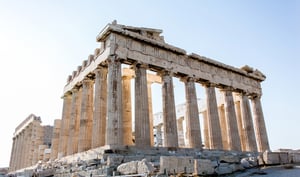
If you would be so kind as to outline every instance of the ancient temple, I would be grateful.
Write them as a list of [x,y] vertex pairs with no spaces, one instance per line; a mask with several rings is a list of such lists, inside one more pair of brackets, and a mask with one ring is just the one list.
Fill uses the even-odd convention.
[[[101,44],[101,48],[96,48],[94,54],[89,56],[68,78],[64,88],[62,122],[56,121],[54,129],[56,133],[53,140],[51,159],[62,157],[102,146],[110,147],[133,146],[144,148],[154,146],[152,100],[151,83],[161,83],[162,99],[163,147],[179,147],[178,130],[174,97],[173,78],[179,78],[185,85],[185,118],[186,140],[185,147],[203,149],[203,143],[206,149],[220,149],[244,151],[255,151],[262,152],[269,149],[269,145],[260,98],[262,94],[261,83],[266,77],[258,70],[246,66],[239,69],[196,54],[187,54],[185,50],[173,46],[164,42],[163,36],[161,36],[162,30],[157,29],[134,27],[121,25],[114,22],[105,27],[99,34],[96,39]],[[206,96],[206,107],[203,112],[204,134],[201,134],[199,119],[199,112],[195,86],[204,87]],[[216,88],[222,94],[223,100],[221,106],[216,103]],[[131,80],[134,80],[134,100],[131,100]],[[134,110],[132,107],[134,101]]]
[[50,158],[51,146],[53,126],[46,125],[46,126],[41,125],[41,118],[31,113],[26,119],[19,124],[15,130],[13,137],[13,143],[10,160],[9,171],[14,171],[37,164],[40,160],[44,161],[48,161]]

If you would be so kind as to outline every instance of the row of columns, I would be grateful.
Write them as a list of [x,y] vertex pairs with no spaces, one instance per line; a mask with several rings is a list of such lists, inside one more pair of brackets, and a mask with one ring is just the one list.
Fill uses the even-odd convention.
[[[224,103],[219,108],[216,102],[215,96],[214,89],[205,86],[207,95],[207,110],[203,112],[204,124],[204,133],[208,135],[204,137],[205,139],[205,147],[213,149],[222,149],[244,151],[255,151],[262,152],[270,149],[261,105],[260,96],[255,95],[249,96],[244,93],[237,93],[234,100],[233,92],[229,89],[220,89],[224,97]],[[252,114],[249,101],[249,97],[252,102],[252,109],[253,113]],[[215,117],[216,118],[212,119],[212,111]],[[210,109],[216,109],[213,111]]]
[[154,143],[153,136],[153,123],[151,119],[152,110],[151,96],[146,92],[151,91],[151,84],[158,81],[154,79],[147,80],[146,66],[137,64],[134,69],[136,73],[127,73],[127,75],[121,75],[121,63],[113,59],[109,59],[107,67],[103,66],[99,66],[94,72],[95,79],[88,77],[81,82],[82,86],[77,86],[64,95],[63,114],[59,139],[59,146],[53,150],[52,159],[59,157],[72,154],[105,145],[133,145],[132,126],[131,89],[131,80],[135,74],[135,97],[140,99],[135,99],[135,134],[135,144],[138,146],[150,146]]
[[[124,145],[133,145],[132,128],[131,107],[130,80],[133,76],[122,76],[120,60],[114,56],[110,56],[107,60],[107,66],[99,66],[94,72],[94,76],[87,76],[81,83],[69,92],[64,95],[64,102],[61,128],[59,140],[58,152],[63,156],[72,154],[105,145],[115,146]],[[243,138],[240,140],[240,129],[238,129],[239,120],[236,115],[233,98],[232,91],[228,90],[223,91],[225,99],[223,116],[219,116],[215,90],[215,86],[206,82],[204,85],[206,92],[207,110],[204,121],[206,125],[204,132],[208,134],[208,139],[205,139],[210,149],[223,149],[222,135],[222,131],[220,123],[220,117],[224,117],[226,128],[227,135],[225,140],[228,142],[228,149],[237,150],[241,150]],[[151,96],[151,88],[147,78],[147,66],[138,63],[133,66],[135,73],[135,128],[135,145],[141,147],[148,147],[153,145],[153,124]],[[252,133],[253,126],[247,97],[243,95],[240,106],[241,111],[243,134],[245,140],[246,150],[254,151],[259,150],[259,151],[268,149],[267,137],[260,102],[259,97],[255,97],[254,109],[256,136]],[[171,73],[167,72],[160,73],[162,81],[162,91],[164,140],[163,145],[167,147],[178,147],[178,134],[177,129],[173,82]],[[185,85],[186,99],[186,126],[188,147],[193,148],[202,148],[201,134],[200,127],[195,82],[194,78],[187,77],[182,79]],[[260,144],[258,150],[252,142],[256,141],[255,136]]]

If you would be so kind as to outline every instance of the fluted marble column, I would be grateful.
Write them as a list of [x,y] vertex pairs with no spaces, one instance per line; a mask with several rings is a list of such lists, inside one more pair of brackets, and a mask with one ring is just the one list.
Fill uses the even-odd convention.
[[132,126],[132,115],[131,96],[131,80],[133,77],[133,75],[123,75],[122,78],[122,85],[123,83],[122,92],[123,111],[123,144],[126,145],[133,145]]
[[31,151],[30,152],[31,138],[31,133],[32,123],[30,123],[30,124],[26,126],[25,131],[25,142],[23,147],[25,152],[24,155],[24,159],[23,166],[26,167],[30,166],[31,164],[31,160],[29,163],[30,157],[29,159],[30,155]]
[[164,135],[164,145],[162,146],[169,147],[178,147],[178,138],[176,120],[175,102],[174,97],[174,91],[172,78],[169,73],[163,73],[162,76],[162,92],[163,102],[162,100],[163,106],[163,115]]
[[30,148],[29,152],[30,150],[30,155],[28,159],[29,159],[29,163],[30,165],[34,165],[33,160],[35,145],[35,131],[37,124],[39,125],[41,125],[36,122],[32,122],[31,125],[32,123],[31,131],[30,144]]
[[[241,149],[242,151],[246,151],[246,144],[245,137],[243,129],[242,119],[241,106],[241,101],[238,99],[236,100],[235,101],[235,106],[237,119],[238,129],[240,139],[241,143]],[[239,98],[238,96],[235,96],[235,98]]]
[[95,91],[94,110],[93,127],[93,131],[92,148],[100,147],[105,145],[105,139],[106,125],[107,105],[107,67],[101,66],[99,66],[99,68],[95,70]]
[[16,153],[16,137],[13,137],[13,143],[11,151],[10,161],[9,166],[9,170],[10,172],[14,170],[15,157]]
[[202,148],[201,132],[200,128],[199,115],[197,100],[195,84],[193,79],[192,78],[188,78],[184,80],[185,85],[186,103],[186,116],[185,118],[186,122],[187,140],[188,143],[187,147],[192,148]]
[[78,148],[78,152],[88,151],[91,147],[92,133],[93,113],[93,104],[94,82],[93,80],[89,78],[85,78],[82,82],[82,93],[81,110],[80,123]]
[[23,167],[22,165],[24,157],[23,154],[24,156],[24,150],[23,146],[24,142],[24,129],[21,133],[20,131],[20,140],[19,147],[18,158],[18,162],[17,169],[21,169]]
[[78,150],[78,143],[80,124],[80,118],[81,114],[80,113],[81,109],[81,105],[82,89],[80,86],[76,86],[71,90],[72,94],[71,113],[71,119],[70,123],[69,130],[70,135],[68,141],[68,150],[67,155],[70,155],[76,153]]
[[210,149],[211,148],[210,144],[209,131],[208,120],[207,111],[203,111],[202,114],[203,118],[204,130],[203,129],[204,137],[205,147],[206,149]]
[[222,104],[218,107],[218,111],[220,124],[222,139],[222,143],[224,151],[225,150],[229,150],[228,139],[227,126],[227,122],[225,116],[225,111],[224,104]]
[[19,134],[19,143],[18,156],[17,165],[17,169],[21,169],[21,167],[22,163],[21,165],[22,159],[21,161],[22,158],[22,152],[23,154],[22,150],[23,150],[22,146],[23,142],[23,137],[24,133],[22,130]]
[[160,124],[155,127],[156,131],[156,137],[155,135],[156,142],[155,146],[158,147],[162,147],[163,145],[163,134],[162,130],[163,126],[162,123]]
[[58,152],[59,136],[59,134],[61,126],[61,121],[60,119],[56,119],[55,121],[54,119],[54,123],[53,132],[51,146],[51,160],[53,160],[53,161],[57,158]]
[[107,90],[108,94],[107,117],[106,138],[106,145],[122,145],[123,143],[123,136],[122,132],[123,128],[122,122],[123,124],[122,107],[122,88],[121,67],[121,63],[117,57],[113,56],[109,56],[111,57],[107,59],[108,63],[108,86]]
[[229,150],[235,150],[240,151],[241,149],[241,143],[238,128],[237,118],[235,108],[232,92],[229,90],[224,90],[226,89],[222,90],[222,91],[224,95],[224,99],[225,103],[224,102],[225,110],[225,115],[227,131],[227,138],[228,142]]
[[221,130],[220,125],[218,111],[217,103],[216,99],[215,88],[209,84],[205,84],[206,96],[207,111],[208,121],[208,126],[210,142],[210,148],[213,149],[223,149],[222,142]]
[[263,152],[267,150],[270,150],[267,133],[265,122],[260,99],[260,95],[255,95],[251,97],[252,103],[252,107],[254,122],[255,133],[257,142],[258,150],[259,152]]
[[19,155],[21,147],[20,142],[20,134],[19,134],[17,135],[16,136],[16,146],[15,153],[16,153],[14,157],[14,171],[18,169],[19,156],[20,154]]
[[35,148],[33,149],[35,149],[33,154],[33,158],[32,162],[35,164],[39,161],[39,157],[38,155],[39,151],[38,146],[39,148],[39,145],[43,144],[43,128],[40,124],[36,124],[35,130],[36,129],[35,134],[36,138],[35,141],[35,146],[34,144]]
[[61,126],[59,142],[58,151],[59,156],[62,157],[66,155],[67,151],[67,146],[69,134],[69,125],[71,113],[71,100],[72,96],[71,96],[70,92],[67,92],[63,97],[63,105],[62,118],[62,122]]
[[152,90],[151,86],[153,82],[148,80],[147,81],[147,86],[148,98],[149,114],[149,119],[150,135],[150,142],[151,146],[154,146],[154,136],[153,129],[154,131],[153,122],[153,111],[152,106],[153,108],[152,103]]
[[135,76],[136,74],[135,81],[135,142],[136,146],[141,147],[147,147],[151,146],[150,133],[149,109],[148,100],[147,79],[146,66],[138,64],[135,67]]
[[242,123],[245,139],[246,147],[246,151],[257,151],[257,147],[255,135],[252,118],[249,102],[248,97],[243,93],[240,94],[241,100],[241,107]]
[[185,145],[189,142],[186,143],[185,139],[184,126],[184,117],[179,117],[181,118],[177,119],[177,125],[178,141],[178,146],[183,148],[187,146]]

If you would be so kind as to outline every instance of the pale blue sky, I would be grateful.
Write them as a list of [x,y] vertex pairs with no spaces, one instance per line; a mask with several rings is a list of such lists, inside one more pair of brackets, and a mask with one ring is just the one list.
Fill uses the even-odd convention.
[[[100,45],[96,41],[96,36],[105,25],[116,19],[121,24],[163,29],[166,42],[184,49],[189,53],[196,53],[236,67],[240,67],[247,64],[262,71],[268,77],[262,85],[263,93],[262,101],[271,149],[286,148],[300,149],[299,132],[300,119],[299,115],[300,61],[300,1],[293,0],[281,1],[277,0],[213,1],[192,0],[188,1],[169,0],[159,1],[116,1],[112,0],[102,1],[83,1],[65,0],[55,1],[49,0],[37,1],[29,0],[25,1],[7,0],[0,0],[0,79],[1,83],[0,92],[0,113],[2,121],[0,125],[0,166],[8,166],[14,128],[31,113],[41,116],[44,124],[53,124],[53,120],[61,117],[62,105],[61,95],[68,75]],[[177,96],[176,101],[181,102],[181,96]]]

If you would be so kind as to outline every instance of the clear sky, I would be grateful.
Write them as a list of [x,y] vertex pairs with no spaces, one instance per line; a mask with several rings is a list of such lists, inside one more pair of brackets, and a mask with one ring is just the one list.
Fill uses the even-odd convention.
[[262,71],[268,77],[262,84],[263,94],[262,101],[271,149],[286,148],[300,149],[300,135],[299,131],[300,121],[299,113],[300,63],[300,1],[292,0],[283,1],[275,0],[244,0],[213,1],[193,0],[188,1],[170,0],[134,1],[130,0],[124,1],[108,0],[104,1],[52,0],[34,1],[0,0],[0,114],[1,118],[0,129],[0,166],[8,166],[12,142],[12,138],[15,127],[31,113],[41,117],[44,124],[53,124],[54,119],[61,118],[62,102],[60,98],[68,75],[80,65],[99,45],[96,41],[96,36],[105,25],[115,19],[121,24],[163,29],[166,42],[184,49],[189,53],[196,53],[236,67],[240,67],[247,64]]

